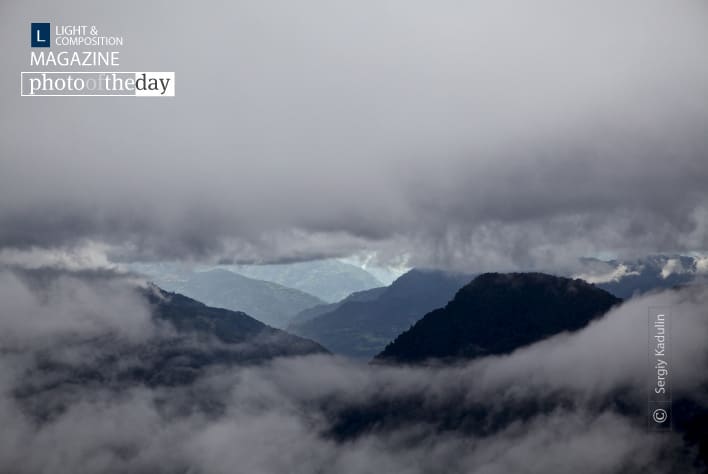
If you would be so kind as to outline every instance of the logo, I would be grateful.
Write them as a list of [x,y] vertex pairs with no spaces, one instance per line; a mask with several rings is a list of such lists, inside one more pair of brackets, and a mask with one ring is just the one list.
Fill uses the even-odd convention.
[[670,402],[650,402],[648,408],[649,412],[648,421],[648,427],[650,431],[659,432],[668,432],[672,430],[672,408]]
[[657,423],[657,424],[661,424],[667,421],[668,417],[668,413],[663,409],[656,409],[652,414],[653,421]]
[[50,47],[51,40],[50,37],[50,23],[31,23],[31,47],[35,48],[38,47]]
[[[123,35],[107,35],[95,24],[72,24],[66,25],[47,22],[30,22],[30,43],[31,47],[28,51],[30,70],[20,72],[20,96],[94,96],[175,97],[175,72],[166,72],[120,71],[120,48],[124,45]],[[33,48],[52,48],[38,50]]]

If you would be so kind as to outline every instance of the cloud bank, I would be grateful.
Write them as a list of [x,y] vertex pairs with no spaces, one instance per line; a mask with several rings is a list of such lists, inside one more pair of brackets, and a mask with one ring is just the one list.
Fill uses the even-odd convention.
[[[692,287],[678,292],[664,292],[633,299],[576,334],[562,334],[504,356],[490,357],[457,366],[414,368],[364,365],[329,356],[284,358],[260,365],[213,369],[193,384],[180,386],[109,385],[76,385],[76,381],[56,379],[43,393],[22,392],[22,388],[37,381],[36,356],[41,352],[45,360],[64,357],[65,349],[34,346],[18,349],[23,338],[33,334],[38,340],[50,330],[56,335],[74,330],[73,321],[59,313],[54,327],[44,328],[22,322],[29,310],[35,311],[47,295],[4,273],[0,281],[3,293],[23,294],[14,310],[0,312],[2,328],[25,324],[24,332],[2,330],[0,360],[0,417],[3,421],[3,442],[0,446],[0,470],[21,473],[52,472],[100,473],[181,472],[218,473],[330,472],[345,473],[397,472],[415,474],[438,472],[462,473],[549,472],[691,472],[695,447],[684,447],[680,433],[659,434],[648,432],[645,423],[647,340],[647,306],[672,305],[675,309],[671,335],[674,400],[688,399],[705,408],[703,391],[708,375],[694,369],[704,365],[708,355],[704,342],[708,334],[705,288]],[[75,276],[72,284],[86,294],[70,301],[78,315],[93,311],[95,298],[104,299],[105,282]],[[103,310],[115,329],[133,325],[124,320],[127,310],[144,314],[131,297],[124,301],[114,300]],[[57,409],[47,412],[36,402],[49,399]],[[66,285],[66,275],[46,278],[54,285]],[[111,284],[129,286],[114,278]],[[72,363],[87,364],[87,357]]]

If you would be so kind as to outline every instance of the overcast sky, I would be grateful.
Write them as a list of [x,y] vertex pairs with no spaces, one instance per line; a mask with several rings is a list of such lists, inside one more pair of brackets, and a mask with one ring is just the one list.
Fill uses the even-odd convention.
[[[421,2],[408,0],[199,2],[189,5],[166,2],[26,2],[6,0],[0,4],[0,40],[4,46],[0,84],[0,253],[37,247],[52,249],[90,245],[106,249],[113,259],[155,259],[277,261],[377,251],[384,260],[408,254],[411,264],[471,269],[555,268],[584,255],[699,251],[708,249],[708,4],[698,0],[537,0],[529,3],[498,0]],[[176,71],[175,99],[19,97],[19,73],[29,69],[29,23],[40,19],[57,24],[96,24],[103,33],[124,36],[121,71]]]

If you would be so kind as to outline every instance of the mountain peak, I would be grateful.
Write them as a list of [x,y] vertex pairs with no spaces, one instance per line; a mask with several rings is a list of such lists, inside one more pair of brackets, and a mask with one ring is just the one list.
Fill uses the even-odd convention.
[[518,348],[561,332],[578,330],[622,301],[609,293],[582,280],[561,277],[540,273],[487,273],[479,276],[458,291],[454,298],[443,308],[435,310],[427,314],[407,331],[401,334],[378,355],[377,359],[408,363],[436,359],[473,358],[486,355],[508,353]]

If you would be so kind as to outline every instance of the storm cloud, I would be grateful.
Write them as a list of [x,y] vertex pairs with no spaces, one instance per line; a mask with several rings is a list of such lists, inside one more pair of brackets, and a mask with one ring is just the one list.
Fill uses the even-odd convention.
[[[708,67],[703,46],[708,42],[708,9],[703,1],[542,1],[521,4],[508,1],[428,2],[391,0],[341,3],[310,0],[172,5],[137,2],[3,2],[0,11],[6,66],[0,80],[0,247],[68,249],[91,242],[108,245],[112,259],[182,259],[252,261],[286,261],[375,250],[383,261],[408,256],[410,264],[487,269],[558,267],[579,256],[607,252],[621,255],[706,249],[708,201],[707,188]],[[96,24],[104,34],[124,35],[121,70],[175,70],[177,97],[158,100],[19,97],[17,75],[29,64],[28,23],[41,18],[60,24]]]

